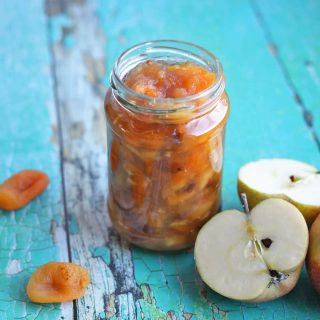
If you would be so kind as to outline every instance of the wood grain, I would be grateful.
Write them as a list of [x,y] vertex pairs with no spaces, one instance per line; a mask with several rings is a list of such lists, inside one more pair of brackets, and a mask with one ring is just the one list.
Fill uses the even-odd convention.
[[136,319],[135,308],[135,301],[141,294],[134,280],[132,259],[128,244],[120,240],[119,236],[112,231],[106,209],[107,179],[107,158],[105,117],[103,107],[103,99],[105,92],[105,88],[100,81],[105,74],[104,61],[104,35],[99,30],[93,2],[70,2],[64,6],[59,6],[60,2],[50,1],[47,4],[47,13],[50,17],[50,26],[51,44],[53,51],[54,67],[58,104],[60,112],[63,158],[63,184],[66,197],[66,208],[69,219],[69,225],[72,253],[72,261],[85,267],[89,270],[92,281],[85,297],[77,302],[75,316],[79,319],[101,319],[110,318],[116,316],[122,319]]
[[[137,42],[157,38],[178,38],[202,44],[221,56],[229,82],[229,92],[234,105],[228,130],[224,193],[225,207],[240,207],[234,190],[237,170],[242,163],[264,156],[285,156],[303,159],[307,156],[312,163],[318,162],[316,147],[290,94],[290,90],[269,49],[263,32],[249,3],[240,6],[234,3],[216,5],[206,1],[201,8],[194,3],[178,2],[174,5],[164,2],[151,3],[143,0],[138,5],[124,1],[98,1],[98,8],[85,2],[73,4],[64,8],[51,18],[54,49],[57,72],[57,81],[62,117],[65,157],[66,192],[71,216],[70,223],[74,260],[86,264],[97,279],[89,295],[78,306],[78,316],[134,319],[185,318],[192,316],[198,319],[221,318],[239,319],[244,318],[270,318],[278,314],[280,319],[317,315],[318,302],[304,273],[302,280],[294,294],[260,308],[227,300],[206,289],[200,280],[195,269],[192,252],[183,252],[174,255],[153,253],[135,248],[128,249],[110,230],[110,226],[105,216],[105,149],[101,146],[105,141],[103,128],[99,125],[91,126],[88,120],[102,118],[102,101],[105,89],[101,89],[101,81],[105,71],[96,65],[110,67],[118,54],[128,46]],[[77,143],[72,137],[72,122],[82,133]],[[98,159],[103,159],[94,167],[89,165],[92,153]],[[186,33],[186,21],[193,27],[193,33]],[[88,216],[89,212],[91,219],[99,221],[98,227]],[[97,54],[98,60],[90,57],[92,53]],[[95,109],[99,116],[91,116]],[[75,82],[81,89],[74,90]],[[294,126],[295,130],[291,132],[287,128]],[[84,77],[89,73],[89,83]],[[181,12],[193,13],[181,16]],[[237,10],[229,11],[231,5]],[[201,24],[196,23],[201,15]],[[103,287],[101,283],[112,284]],[[65,35],[63,29],[70,30]],[[297,140],[301,142],[296,149]],[[95,11],[100,20],[96,20]],[[97,134],[101,138],[96,142]],[[100,288],[94,287],[99,282]],[[93,264],[98,260],[99,266]],[[248,18],[244,23],[243,16]],[[234,56],[237,51],[239,58]]]
[[[35,0],[23,5],[17,0],[6,0],[0,6],[0,120],[0,180],[19,170],[28,167],[47,171],[51,180],[50,188],[38,199],[20,211],[5,214],[0,211],[0,319],[106,319],[246,319],[318,319],[320,315],[320,302],[304,271],[295,291],[283,298],[266,304],[246,304],[229,300],[208,289],[201,281],[195,267],[192,250],[168,254],[151,252],[130,246],[113,231],[106,210],[107,178],[107,142],[103,102],[110,70],[117,56],[129,46],[145,40],[170,38],[190,41],[206,47],[219,57],[224,66],[232,109],[227,131],[223,189],[223,208],[241,208],[236,193],[236,180],[238,168],[246,162],[265,157],[288,157],[309,162],[320,167],[320,159],[315,138],[319,131],[317,77],[319,73],[316,56],[319,51],[317,39],[318,15],[314,8],[319,5],[311,0],[301,3],[276,3],[272,0],[266,4],[259,0],[197,1],[97,0]],[[37,266],[50,260],[69,260],[88,268],[92,278],[92,282],[84,298],[73,304],[38,305],[29,303],[23,290],[28,277]],[[303,119],[303,106],[314,119],[313,127]],[[64,210],[66,211],[70,249],[69,258],[67,236],[64,230]],[[291,79],[291,84],[278,61],[279,56]],[[305,7],[306,13],[295,23],[294,18]],[[305,29],[312,29],[306,38]]]
[[[106,1],[100,0],[98,13],[108,40],[105,47],[108,72],[121,51],[135,43],[155,39],[178,39],[194,42],[204,46],[216,54],[222,62],[227,79],[227,88],[231,102],[231,114],[227,128],[226,151],[223,188],[223,208],[241,208],[236,192],[236,178],[239,167],[249,161],[266,157],[286,157],[303,160],[320,166],[318,149],[301,114],[300,107],[293,98],[291,90],[270,48],[264,32],[249,1],[222,1],[218,2],[206,1],[197,2],[189,1],[140,1],[136,2],[120,1]],[[158,311],[157,317],[173,316],[183,319],[187,313],[197,318],[222,318],[227,315],[229,319],[306,319],[319,317],[320,302],[304,273],[298,286],[293,293],[282,299],[262,305],[252,305],[231,301],[201,287],[194,265],[191,251],[174,256],[153,254],[140,250],[138,254],[133,250],[136,279],[139,286],[149,288],[149,301],[154,301]],[[145,304],[145,310],[152,309],[152,303]],[[172,273],[166,272],[168,268]]]
[[[105,58],[105,39],[95,14],[96,9],[92,2],[73,2],[66,6],[59,6],[59,3],[50,1],[46,4],[50,23],[51,44],[53,49],[58,101],[60,113],[63,153],[63,161],[64,183],[72,250],[72,261],[87,267],[92,277],[92,283],[86,296],[77,303],[77,318],[82,319],[157,319],[170,317],[174,319],[176,305],[181,299],[189,303],[194,313],[203,318],[210,318],[214,314],[219,318],[226,313],[219,310],[200,293],[203,289],[203,285],[195,273],[192,253],[188,252],[178,255],[159,255],[131,248],[112,230],[107,214],[105,201],[107,192],[106,141],[103,108],[103,100],[106,89],[100,82],[105,74],[104,64]],[[157,286],[162,293],[163,301],[158,302],[152,291],[152,286]],[[190,287],[191,298],[182,297],[184,289],[180,286]],[[138,286],[137,277],[147,277],[148,281],[144,281]],[[189,313],[185,312],[182,305],[178,307],[187,318]],[[163,311],[156,304],[160,302],[165,303]],[[170,293],[174,295],[174,304],[169,295]],[[162,267],[156,264],[165,262]],[[139,267],[142,262],[145,267]],[[179,264],[183,264],[181,271]]]
[[300,108],[305,121],[310,129],[311,134],[317,143],[320,151],[320,64],[319,60],[320,50],[320,5],[319,1],[309,1],[305,2],[297,0],[291,1],[290,7],[284,2],[271,0],[266,2],[258,0],[253,0],[252,5],[257,17],[259,20],[273,53],[292,92],[293,97]]
[[33,1],[28,4],[28,15],[25,8],[20,1],[9,1],[1,2],[0,17],[0,117],[1,121],[0,134],[0,182],[22,169],[37,169],[46,172],[50,178],[50,184],[48,188],[42,195],[20,210],[9,212],[0,211],[0,320],[23,319],[72,319],[72,303],[43,305],[31,303],[27,297],[25,289],[29,276],[39,266],[50,261],[68,261],[68,256],[66,236],[64,228],[64,217],[60,191],[60,177],[59,150],[56,137],[57,122],[54,102],[53,85],[50,70],[50,56],[47,43],[46,19],[42,9],[42,1]]

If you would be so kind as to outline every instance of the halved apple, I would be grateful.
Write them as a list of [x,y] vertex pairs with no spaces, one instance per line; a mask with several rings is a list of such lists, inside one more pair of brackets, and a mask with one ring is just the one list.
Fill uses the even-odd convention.
[[197,236],[194,252],[197,268],[201,277],[206,284],[221,295],[237,300],[253,302],[260,302],[275,299],[289,292],[295,285],[299,277],[306,255],[308,244],[308,230],[305,220],[297,208],[285,200],[277,199],[270,199],[262,202],[247,213],[234,210],[223,211],[212,218],[204,225]]
[[240,168],[238,176],[238,192],[247,194],[249,204],[251,209],[261,201],[270,198],[280,198],[289,201],[299,209],[304,216],[309,227],[320,212],[320,172],[314,167],[308,164],[298,161],[286,159],[264,159],[249,163]]

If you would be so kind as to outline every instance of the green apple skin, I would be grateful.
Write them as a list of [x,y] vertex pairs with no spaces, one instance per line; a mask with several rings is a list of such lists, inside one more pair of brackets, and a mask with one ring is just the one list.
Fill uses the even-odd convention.
[[244,183],[238,178],[238,191],[239,197],[241,193],[246,193],[250,210],[254,207],[259,203],[264,200],[272,198],[276,198],[285,200],[289,202],[295,206],[303,215],[306,221],[309,228],[320,213],[320,207],[307,205],[295,202],[287,196],[283,194],[266,194],[255,190],[251,188]]
[[304,265],[304,259],[300,264],[294,271],[288,272],[286,273],[290,276],[287,279],[281,282],[277,286],[271,286],[270,288],[266,288],[264,292],[259,296],[252,300],[248,300],[245,302],[254,303],[260,303],[270,301],[281,297],[287,294],[294,289],[300,277],[301,271]]

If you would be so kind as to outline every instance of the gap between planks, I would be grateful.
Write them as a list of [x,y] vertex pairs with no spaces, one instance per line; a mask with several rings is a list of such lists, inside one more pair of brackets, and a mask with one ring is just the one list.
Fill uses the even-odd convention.
[[303,101],[300,95],[296,86],[295,86],[290,74],[279,52],[276,42],[275,42],[267,23],[262,13],[256,0],[250,0],[250,3],[255,16],[263,32],[270,49],[271,53],[275,58],[295,101],[300,108],[303,115],[304,122],[308,128],[320,152],[320,139],[318,136],[314,127],[313,116]]
[[[65,228],[67,245],[68,257],[69,262],[72,262],[72,256],[70,239],[69,222],[66,201],[66,190],[64,170],[63,151],[64,144],[62,131],[60,105],[58,97],[57,86],[57,82],[58,84],[56,69],[54,53],[53,48],[50,42],[50,34],[52,34],[52,27],[47,16],[46,22],[48,46],[49,53],[52,59],[50,67],[50,71],[52,76],[53,82],[53,87],[54,103],[56,115],[57,123],[57,135],[58,139],[57,143],[59,150],[60,165],[61,185],[62,208],[64,217]],[[78,320],[77,313],[77,305],[74,299],[72,303],[73,307],[73,319]]]

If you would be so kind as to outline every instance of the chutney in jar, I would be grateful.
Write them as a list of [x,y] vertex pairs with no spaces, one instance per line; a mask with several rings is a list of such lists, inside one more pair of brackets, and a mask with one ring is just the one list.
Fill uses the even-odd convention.
[[108,148],[109,170],[108,212],[114,226],[121,235],[131,242],[142,247],[155,250],[175,250],[191,247],[201,226],[219,210],[223,153],[224,130],[229,111],[229,101],[224,89],[225,85],[221,64],[211,53],[197,46],[187,43],[175,41],[155,41],[136,46],[123,53],[114,66],[111,78],[111,86],[106,94],[105,104],[108,126]]

